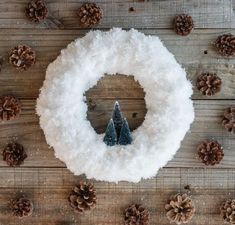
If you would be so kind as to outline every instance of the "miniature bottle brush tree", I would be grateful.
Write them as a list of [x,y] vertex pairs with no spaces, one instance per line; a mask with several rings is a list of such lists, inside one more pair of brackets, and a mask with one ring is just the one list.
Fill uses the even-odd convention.
[[116,101],[114,107],[112,115],[112,117],[109,122],[107,126],[104,138],[104,142],[109,146],[113,146],[117,144],[122,145],[126,145],[131,144],[132,140],[132,138],[128,123],[126,118],[123,118],[120,107],[118,101]]

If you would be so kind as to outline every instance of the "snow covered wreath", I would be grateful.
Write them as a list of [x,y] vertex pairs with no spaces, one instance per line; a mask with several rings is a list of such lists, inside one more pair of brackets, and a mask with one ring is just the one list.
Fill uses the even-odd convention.
[[[48,67],[45,80],[39,97],[37,101],[37,113],[40,117],[40,125],[44,132],[48,144],[54,148],[56,156],[63,161],[75,175],[86,174],[87,178],[94,178],[98,180],[112,181],[116,182],[123,180],[137,182],[142,178],[150,178],[173,157],[180,145],[194,118],[194,111],[191,99],[192,89],[191,83],[186,78],[186,73],[176,61],[174,57],[164,46],[157,36],[147,36],[133,29],[129,31],[118,29],[113,29],[107,32],[97,31],[91,31],[84,37],[74,41],[65,49],[61,51],[61,55],[53,62]],[[133,75],[143,88],[146,94],[145,98],[147,113],[143,124],[132,133],[132,144],[124,146],[123,145],[107,146],[103,141],[104,135],[98,135],[87,119],[87,107],[83,93],[96,84],[104,74],[118,74]]]

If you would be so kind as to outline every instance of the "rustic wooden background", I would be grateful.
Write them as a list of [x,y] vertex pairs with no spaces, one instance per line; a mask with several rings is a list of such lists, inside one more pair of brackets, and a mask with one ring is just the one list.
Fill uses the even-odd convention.
[[[122,182],[118,184],[94,181],[97,190],[98,198],[97,208],[90,213],[82,216],[75,214],[70,208],[67,201],[67,197],[72,187],[83,177],[74,176],[67,170],[64,164],[54,157],[53,149],[49,149],[38,123],[38,118],[35,114],[35,102],[44,79],[46,66],[53,61],[63,48],[75,38],[84,36],[88,31],[80,28],[76,16],[76,10],[82,4],[81,0],[46,0],[51,16],[43,23],[36,25],[25,18],[24,9],[28,0],[0,0],[0,55],[3,59],[3,66],[0,76],[0,94],[15,94],[22,102],[22,113],[19,118],[11,122],[0,122],[0,146],[1,150],[10,141],[15,139],[25,146],[28,156],[23,166],[16,168],[9,168],[4,161],[0,160],[0,225],[94,225],[123,224],[122,210],[129,204],[135,202],[144,204],[151,212],[151,224],[160,225],[165,225],[169,224],[165,216],[164,207],[165,202],[172,193],[185,192],[191,194],[196,206],[196,215],[189,224],[194,225],[219,225],[223,223],[219,215],[219,205],[226,199],[235,197],[235,137],[224,130],[220,125],[221,115],[226,107],[235,105],[235,59],[225,59],[219,56],[215,51],[212,44],[216,37],[221,34],[231,32],[235,35],[235,0],[158,0],[140,1],[130,0],[95,0],[103,8],[104,18],[98,28],[106,30],[112,27],[135,28],[146,34],[157,35],[162,39],[169,50],[175,54],[176,58],[186,69],[190,80],[195,84],[196,77],[202,71],[212,71],[218,73],[223,82],[222,92],[212,97],[204,97],[195,89],[193,97],[196,114],[196,118],[184,140],[180,149],[174,158],[152,179],[144,180],[137,184]],[[87,92],[87,96],[97,103],[96,109],[88,111],[88,117],[98,133],[103,131],[111,112],[114,100],[119,99],[124,113],[133,129],[140,125],[146,112],[144,101],[144,93],[138,84],[130,77],[119,76],[111,78],[107,75],[98,85]],[[8,64],[8,51],[20,42],[31,46],[37,51],[37,64],[27,72],[19,73]],[[196,157],[196,147],[198,143],[207,138],[216,138],[224,147],[225,157],[220,165],[213,167],[205,167]],[[23,195],[32,199],[35,206],[34,214],[28,218],[20,220],[11,216],[8,207],[8,200],[17,195]],[[193,16],[196,27],[193,33],[186,37],[177,36],[172,30],[171,22],[174,15],[179,13],[187,13]],[[129,11],[130,6],[134,8],[134,12]]]

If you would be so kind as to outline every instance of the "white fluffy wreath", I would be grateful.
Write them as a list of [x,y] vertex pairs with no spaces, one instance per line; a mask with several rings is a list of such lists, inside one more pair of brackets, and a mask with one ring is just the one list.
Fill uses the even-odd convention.
[[[67,48],[61,51],[61,55],[52,63],[48,67],[45,80],[39,97],[37,101],[37,113],[40,117],[40,124],[44,132],[48,144],[54,148],[57,157],[66,163],[67,167],[76,175],[85,173],[88,178],[115,182],[123,180],[137,182],[142,178],[150,178],[173,157],[180,145],[194,118],[193,104],[190,98],[192,91],[191,83],[186,78],[186,73],[176,61],[174,57],[163,45],[157,36],[147,36],[133,29],[129,31],[118,29],[113,29],[107,32],[95,31],[89,32],[86,36],[69,44]],[[99,79],[106,74],[118,74],[134,75],[146,92],[145,97],[147,112],[145,119],[142,125],[132,133],[133,139],[132,145],[107,147],[103,140],[103,136],[96,133],[87,119],[87,106],[84,100],[84,92],[96,84]]]

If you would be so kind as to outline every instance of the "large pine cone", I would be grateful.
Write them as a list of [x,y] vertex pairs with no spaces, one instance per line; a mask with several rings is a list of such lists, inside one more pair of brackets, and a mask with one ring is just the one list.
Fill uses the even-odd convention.
[[0,120],[4,120],[2,121],[8,120],[6,121],[11,120],[15,118],[19,115],[21,110],[20,103],[15,97],[9,95],[5,95],[0,97]]
[[27,217],[31,215],[33,211],[33,204],[31,200],[23,198],[15,198],[17,199],[13,199],[10,203],[10,207],[12,212],[14,216],[16,216],[20,218]]
[[235,56],[235,36],[231,34],[223,34],[225,35],[221,35],[216,39],[215,43],[215,46],[217,50],[220,55],[229,57],[230,56]]
[[147,209],[145,209],[142,205],[136,204],[132,204],[134,205],[130,205],[124,212],[124,215],[125,225],[148,225],[149,223],[149,213]]
[[213,140],[206,140],[199,144],[198,148],[197,146],[198,154],[198,155],[202,162],[206,165],[212,165],[219,164],[221,160],[222,160],[224,156],[223,149],[219,143],[217,141]]
[[22,164],[27,157],[27,155],[25,151],[23,146],[17,143],[10,143],[8,144],[7,144],[3,151],[3,160],[6,161],[9,166],[18,166]]
[[35,65],[36,59],[36,54],[34,50],[33,50],[29,47],[25,45],[18,45],[11,50],[9,58],[9,62],[15,67],[20,70],[26,70],[30,68],[34,63]]
[[73,208],[75,212],[81,213],[85,213],[84,212],[94,208],[96,205],[97,198],[96,196],[96,192],[94,188],[93,184],[82,181],[81,181],[78,186],[74,187],[74,188],[68,199],[72,208]]
[[198,90],[204,95],[211,96],[219,92],[221,89],[222,82],[220,78],[214,73],[204,72],[206,73],[203,73],[198,77],[196,85]]
[[194,26],[194,24],[193,20],[191,16],[186,14],[183,14],[175,16],[173,23],[174,28],[175,32],[179,35],[185,36],[189,34],[193,30]]
[[169,221],[172,222],[176,223],[177,225],[189,222],[192,218],[195,212],[195,207],[191,198],[186,194],[177,194],[170,197],[168,204],[165,205],[165,208],[167,212],[166,215]]
[[100,7],[99,7],[94,3],[85,3],[79,8],[78,15],[80,24],[85,27],[90,27],[96,25],[98,25],[102,18],[102,11]]
[[28,18],[32,21],[37,23],[45,19],[48,15],[48,10],[46,6],[46,5],[43,0],[31,0],[28,4],[28,5],[25,10],[25,13]]
[[229,200],[223,203],[220,209],[222,218],[223,218],[224,222],[232,224],[235,224],[235,199],[231,200]]
[[227,109],[226,109],[224,113],[222,121],[222,125],[225,129],[234,134],[235,134],[235,107],[231,107]]

